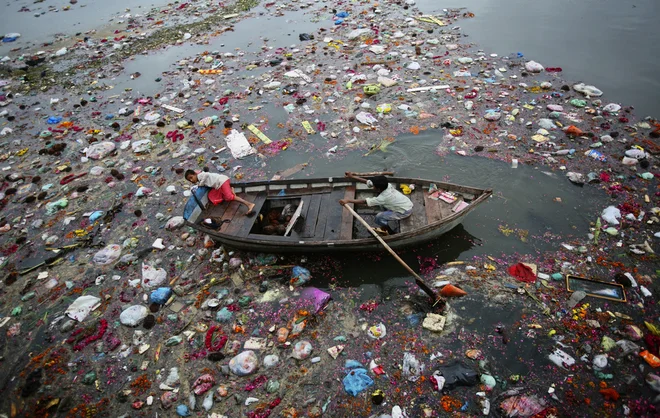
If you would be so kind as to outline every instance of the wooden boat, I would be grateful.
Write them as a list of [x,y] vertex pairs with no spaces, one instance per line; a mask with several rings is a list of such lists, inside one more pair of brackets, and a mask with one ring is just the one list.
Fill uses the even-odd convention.
[[[382,246],[351,214],[337,202],[341,199],[362,199],[375,195],[374,191],[364,184],[348,178],[326,178],[264,181],[232,184],[235,194],[255,203],[256,216],[248,217],[246,207],[234,201],[215,205],[209,204],[207,196],[209,189],[200,186],[190,198],[183,213],[186,224],[228,247],[257,252],[360,251],[383,250]],[[398,188],[402,185],[415,186],[409,197],[414,203],[412,215],[392,226],[397,233],[383,238],[393,248],[400,248],[419,244],[436,238],[456,227],[472,211],[492,195],[492,190],[481,189],[436,181],[408,178],[390,177],[389,182]],[[287,224],[287,235],[265,235],[263,228],[274,213],[278,213],[287,205],[298,213]],[[354,209],[372,225],[377,209],[359,205]]]

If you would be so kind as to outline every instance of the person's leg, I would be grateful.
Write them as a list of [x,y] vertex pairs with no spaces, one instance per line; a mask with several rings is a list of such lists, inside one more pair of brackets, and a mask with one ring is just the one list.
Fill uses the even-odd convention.
[[395,232],[390,226],[390,221],[399,221],[404,219],[408,217],[412,214],[412,210],[402,213],[400,213],[388,210],[389,211],[379,212],[376,216],[375,220],[376,224],[382,227],[390,234],[394,234]]
[[230,201],[234,200],[246,206],[248,210],[246,215],[251,215],[255,204],[245,200],[235,195],[231,187],[230,181],[228,180],[222,184],[220,190],[222,193],[222,198],[226,201]]
[[[394,212],[387,210],[388,211],[378,212],[375,218],[375,222],[381,229],[383,231],[387,232],[387,234],[393,234],[394,232],[389,225],[389,221],[394,217]],[[379,232],[378,229],[375,231]]]

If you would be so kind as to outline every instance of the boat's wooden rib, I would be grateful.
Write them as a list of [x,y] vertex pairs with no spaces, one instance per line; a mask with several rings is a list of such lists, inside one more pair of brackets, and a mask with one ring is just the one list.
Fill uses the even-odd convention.
[[[353,227],[354,217],[346,210],[342,210],[341,215],[341,224],[339,238],[340,241],[347,241],[352,239],[353,235]],[[349,200],[350,199],[354,199],[355,197],[356,188],[353,186],[347,186],[345,190],[343,199]],[[349,204],[353,209],[354,205]]]

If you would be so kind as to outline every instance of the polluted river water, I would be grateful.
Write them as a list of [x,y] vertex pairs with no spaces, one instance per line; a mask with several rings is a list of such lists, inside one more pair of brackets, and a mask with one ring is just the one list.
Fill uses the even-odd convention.
[[[6,416],[73,416],[344,417],[432,417],[463,413],[472,416],[657,416],[659,327],[656,245],[657,206],[656,123],[643,115],[657,113],[651,102],[633,113],[627,106],[647,99],[650,85],[637,98],[626,77],[611,83],[607,68],[571,67],[559,48],[551,53],[524,33],[534,30],[533,16],[553,20],[550,8],[532,12],[511,1],[528,18],[516,36],[524,43],[498,41],[485,24],[506,25],[501,7],[477,0],[467,5],[395,2],[337,4],[334,11],[322,4],[291,1],[239,8],[202,2],[176,3],[150,11],[151,3],[132,3],[131,12],[144,14],[126,23],[121,1],[93,10],[77,2],[25,3],[21,18],[49,22],[3,48],[2,103],[2,263],[4,271],[0,325],[2,410]],[[494,189],[493,196],[443,238],[399,253],[441,296],[435,304],[422,294],[402,267],[388,254],[284,255],[237,253],[179,223],[190,185],[180,175],[186,167],[225,172],[233,181],[341,176],[344,171],[394,171],[399,175]],[[77,22],[63,33],[85,32],[112,15],[116,34],[103,29],[68,47],[62,54],[26,65],[11,48],[41,41],[68,12]],[[625,286],[627,298],[623,303],[566,290],[569,274],[602,280],[601,286]],[[256,152],[240,159],[224,148],[230,128],[246,132],[251,122],[273,140],[273,146],[247,134]],[[597,89],[574,84],[582,78],[606,91],[603,100]],[[644,22],[648,14],[628,11],[630,22]],[[447,85],[427,92],[406,91],[430,84]],[[430,12],[448,24],[414,18]],[[640,77],[656,63],[636,62]],[[191,24],[199,18],[210,18],[210,27]],[[620,38],[622,24],[604,33]],[[625,16],[612,6],[602,16]],[[181,26],[161,39],[162,29]],[[640,0],[642,12],[654,8]],[[366,87],[379,81],[375,94]],[[364,112],[377,117],[364,123]]]

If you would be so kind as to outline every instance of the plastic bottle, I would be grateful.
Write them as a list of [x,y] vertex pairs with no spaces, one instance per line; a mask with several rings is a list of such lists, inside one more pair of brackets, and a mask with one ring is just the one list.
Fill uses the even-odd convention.
[[279,329],[277,333],[277,339],[279,343],[285,343],[289,334],[289,330],[286,328],[283,327]]

